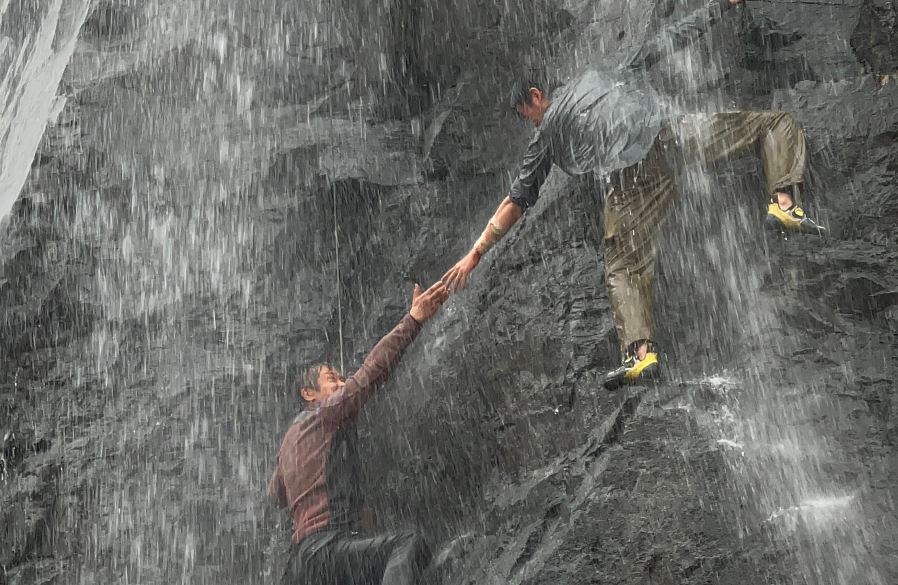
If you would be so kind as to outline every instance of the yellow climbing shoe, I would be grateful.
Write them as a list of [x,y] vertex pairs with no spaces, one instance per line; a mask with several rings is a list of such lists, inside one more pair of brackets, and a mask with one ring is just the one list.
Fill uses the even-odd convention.
[[769,204],[766,222],[768,227],[784,232],[795,232],[819,235],[825,235],[827,232],[826,228],[818,224],[814,221],[806,216],[801,208],[795,205],[786,210],[782,210],[775,201]]
[[603,384],[606,389],[611,390],[617,389],[626,384],[633,384],[656,380],[660,374],[660,368],[658,360],[657,353],[653,351],[649,351],[643,360],[638,360],[634,354],[626,358],[621,366],[606,375]]

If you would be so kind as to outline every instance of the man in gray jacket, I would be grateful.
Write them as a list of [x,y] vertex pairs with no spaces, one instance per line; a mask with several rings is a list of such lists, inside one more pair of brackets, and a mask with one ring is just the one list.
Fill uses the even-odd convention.
[[805,167],[805,143],[801,127],[790,114],[778,111],[740,112],[676,117],[644,79],[632,73],[658,62],[667,47],[681,48],[704,34],[727,10],[743,0],[713,0],[706,6],[655,36],[621,66],[606,72],[589,71],[561,88],[542,72],[520,80],[511,97],[511,105],[518,114],[532,122],[537,130],[529,145],[520,174],[471,251],[442,277],[444,282],[455,290],[462,288],[483,255],[498,242],[536,200],[553,164],[572,175],[592,173],[608,181],[604,205],[604,247],[608,292],[624,363],[605,377],[605,386],[611,390],[625,384],[655,378],[659,373],[658,357],[653,340],[655,336],[653,288],[656,238],[677,194],[671,171],[662,154],[663,144],[673,142],[688,162],[749,155],[759,145],[770,195],[766,224],[781,230],[821,234],[826,230],[805,216],[797,201]]

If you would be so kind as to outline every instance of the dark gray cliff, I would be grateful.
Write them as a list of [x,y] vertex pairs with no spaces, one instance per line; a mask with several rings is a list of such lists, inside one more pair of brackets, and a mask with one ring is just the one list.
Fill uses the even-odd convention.
[[[340,361],[340,330],[347,372],[408,308],[413,284],[433,282],[470,246],[505,191],[530,131],[505,111],[505,85],[513,68],[543,58],[567,76],[690,8],[670,2],[395,3],[380,13],[366,2],[301,3],[267,0],[257,3],[95,3],[60,88],[67,104],[44,135],[26,186],[0,239],[0,583],[275,583],[290,529],[262,494],[278,444],[297,407],[295,375],[310,360]],[[468,291],[453,298],[425,330],[360,421],[379,526],[420,526],[436,551],[435,583],[891,583],[898,582],[896,342],[898,323],[898,203],[893,184],[898,161],[895,9],[889,1],[749,2],[706,42],[653,68],[655,82],[695,109],[777,107],[794,113],[806,128],[810,157],[808,208],[833,228],[827,241],[762,236],[761,165],[755,160],[731,162],[681,176],[681,202],[663,233],[657,306],[669,380],[657,389],[608,394],[598,380],[619,358],[603,284],[600,203],[591,185],[553,174],[539,203],[478,268]]]

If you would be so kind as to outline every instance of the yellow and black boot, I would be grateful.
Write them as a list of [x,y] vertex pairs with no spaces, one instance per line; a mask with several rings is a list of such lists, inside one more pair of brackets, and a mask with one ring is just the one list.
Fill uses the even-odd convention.
[[767,226],[773,229],[783,232],[794,232],[818,235],[827,235],[827,229],[806,216],[801,207],[794,205],[786,210],[782,210],[777,202],[774,201],[769,204],[766,222]]
[[[614,390],[628,384],[640,384],[655,381],[660,377],[660,368],[657,351],[652,341],[644,340],[631,345],[621,366],[606,375],[603,384],[607,390]],[[647,343],[647,352],[644,359],[638,360],[636,353],[636,348],[643,343]]]

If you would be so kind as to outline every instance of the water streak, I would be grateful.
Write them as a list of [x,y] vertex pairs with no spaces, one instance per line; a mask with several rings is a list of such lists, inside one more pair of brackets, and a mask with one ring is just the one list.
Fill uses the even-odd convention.
[[0,221],[10,211],[28,176],[33,158],[49,120],[61,110],[65,99],[56,95],[57,88],[75,49],[78,33],[88,14],[90,0],[65,1],[55,0],[44,9],[42,18],[29,30],[29,23],[23,23],[26,17],[9,13],[9,0],[5,0],[0,6],[0,31],[17,31],[18,40],[8,36],[0,37],[0,66],[5,72],[0,80]]

